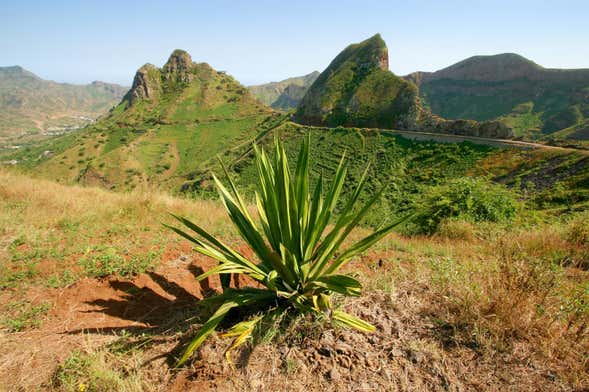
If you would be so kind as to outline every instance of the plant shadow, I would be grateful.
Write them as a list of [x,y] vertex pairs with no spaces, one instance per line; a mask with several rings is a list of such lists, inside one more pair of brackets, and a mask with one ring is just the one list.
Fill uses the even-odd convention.
[[[212,313],[211,305],[201,305],[201,299],[218,294],[208,278],[197,283],[196,277],[204,271],[199,267],[191,265],[188,270],[195,277],[194,282],[199,285],[198,289],[202,296],[197,296],[161,274],[154,272],[145,273],[155,285],[151,284],[154,288],[137,284],[132,281],[117,279],[109,280],[108,285],[119,294],[111,298],[101,298],[84,302],[95,309],[83,311],[83,313],[100,313],[121,320],[128,321],[128,325],[74,329],[64,333],[71,334],[92,333],[106,335],[117,335],[126,337],[144,346],[144,336],[151,336],[151,342],[162,341],[155,336],[173,336],[181,333],[181,337],[171,352],[166,355],[168,364],[172,366],[190,337],[185,332],[189,330],[193,324],[199,324],[206,320]],[[148,362],[163,356],[159,355]]]

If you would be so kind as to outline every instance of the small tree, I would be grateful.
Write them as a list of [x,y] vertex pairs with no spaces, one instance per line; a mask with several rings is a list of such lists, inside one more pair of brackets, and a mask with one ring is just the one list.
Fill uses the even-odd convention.
[[[231,309],[239,307],[256,307],[263,310],[262,315],[235,324],[223,336],[235,338],[228,353],[246,341],[266,314],[295,312],[322,315],[328,314],[333,322],[367,332],[373,331],[374,327],[368,323],[333,307],[330,298],[333,292],[349,296],[360,296],[361,283],[350,276],[338,273],[346,263],[381,239],[403,220],[385,226],[344,250],[339,251],[344,241],[382,194],[382,189],[359,209],[354,208],[366,182],[367,168],[347,202],[343,204],[337,217],[333,219],[347,171],[347,165],[343,156],[331,184],[326,190],[321,176],[312,192],[309,183],[309,139],[304,140],[293,177],[284,148],[276,138],[273,159],[254,145],[256,165],[259,183],[255,199],[260,222],[254,221],[235,185],[224,168],[229,184],[229,190],[214,176],[214,181],[230,218],[243,238],[255,253],[256,260],[249,259],[185,218],[175,216],[191,233],[175,227],[168,226],[177,233],[196,244],[195,250],[217,260],[220,264],[196,278],[201,280],[214,274],[221,274],[224,291],[214,299],[222,300],[222,304],[198,332],[176,364],[181,366],[215,329]],[[258,283],[262,288],[229,289],[228,274],[244,274]],[[332,227],[327,227],[333,221]]]

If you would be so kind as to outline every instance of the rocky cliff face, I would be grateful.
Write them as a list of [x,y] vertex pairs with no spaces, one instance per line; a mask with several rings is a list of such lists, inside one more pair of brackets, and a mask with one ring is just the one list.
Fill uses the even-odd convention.
[[145,64],[136,72],[131,89],[128,91],[123,100],[128,102],[131,105],[140,99],[154,99],[158,97],[161,91],[161,81],[160,70],[152,64]]
[[193,64],[191,57],[187,52],[176,48],[169,58],[169,59],[162,69],[164,78],[168,81],[183,83],[190,83],[190,77]]
[[132,87],[123,100],[128,102],[129,105],[133,105],[137,101],[143,99],[157,100],[165,89],[171,89],[180,85],[185,85],[189,83],[198,65],[193,63],[191,57],[187,52],[177,49],[170,56],[167,62],[161,69],[151,64],[146,64],[137,71],[134,78]]

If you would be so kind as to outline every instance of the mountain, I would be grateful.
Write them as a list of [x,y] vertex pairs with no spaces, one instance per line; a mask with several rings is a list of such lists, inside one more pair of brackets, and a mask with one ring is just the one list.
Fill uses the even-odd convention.
[[350,45],[339,54],[320,75],[311,86],[303,98],[293,118],[300,124],[332,127],[339,126],[413,130],[460,134],[476,136],[507,138],[511,136],[511,131],[506,125],[498,122],[489,122],[481,123],[465,120],[447,120],[431,114],[421,103],[417,87],[413,82],[394,75],[389,69],[388,49],[380,34],[376,35],[360,43]]
[[60,128],[84,125],[106,112],[120,101],[128,88],[114,84],[110,84],[96,81],[88,85],[75,85],[44,80],[32,73],[19,66],[0,67],[0,139],[21,134],[25,132],[35,133]]
[[248,89],[263,103],[276,109],[288,110],[294,108],[296,108],[310,86],[316,80],[319,75],[318,71],[311,72],[313,73],[298,77],[289,78],[279,82],[273,82],[261,85],[249,86]]
[[382,38],[378,34],[360,43],[350,45],[335,58],[313,83],[302,100],[295,116],[297,122],[310,125],[347,126],[397,128],[415,128],[421,113],[418,100],[418,92],[414,85],[396,76],[388,70],[388,50]]
[[[427,72],[417,72],[405,77],[419,87],[421,97],[434,114],[449,118],[466,118],[480,121],[498,119],[512,126],[518,136],[537,138],[568,128],[582,124],[589,116],[589,69],[551,69],[545,68],[517,54],[506,53],[492,56],[475,56],[433,73]],[[582,138],[586,138],[585,133],[573,134]]]
[[185,177],[199,168],[201,163],[228,149],[236,147],[244,143],[249,144],[258,134],[283,118],[260,103],[248,90],[229,75],[217,71],[205,63],[194,63],[187,51],[175,50],[161,69],[148,63],[136,72],[131,88],[116,107],[94,124],[79,132],[52,140],[21,151],[14,157],[21,166],[32,168],[41,176],[57,179],[64,182],[75,182],[100,185],[108,188],[125,190],[134,188],[139,185],[152,184],[174,190],[175,184],[185,182]]

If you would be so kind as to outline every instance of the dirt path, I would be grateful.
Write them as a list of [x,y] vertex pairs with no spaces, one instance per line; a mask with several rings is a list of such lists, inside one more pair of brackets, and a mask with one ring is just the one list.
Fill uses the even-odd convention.
[[180,157],[177,146],[177,143],[178,142],[174,141],[170,143],[170,146],[167,152],[167,153],[171,153],[173,156],[171,163],[170,168],[163,173],[162,177],[168,179],[173,176],[177,169],[180,163]]

